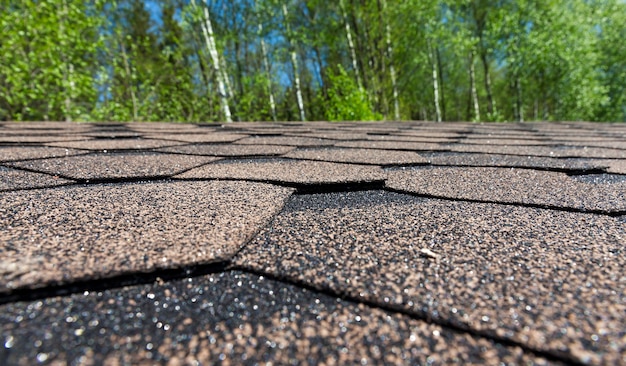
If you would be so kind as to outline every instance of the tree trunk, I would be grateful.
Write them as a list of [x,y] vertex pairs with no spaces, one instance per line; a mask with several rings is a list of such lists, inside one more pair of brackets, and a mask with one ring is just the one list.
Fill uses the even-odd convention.
[[283,4],[282,7],[287,35],[287,39],[290,52],[291,60],[292,65],[294,74],[294,86],[295,86],[297,102],[300,118],[301,122],[306,120],[305,111],[301,88],[299,70],[297,56],[296,51],[291,39],[291,30],[289,24],[289,19],[287,8],[285,4]]
[[439,47],[435,47],[435,54],[437,62],[439,86],[441,102],[441,116],[442,120],[447,120],[446,113],[446,103],[444,83],[443,69],[440,54]]
[[[74,66],[72,62],[66,58],[66,52],[62,52],[61,57],[63,65],[63,92],[65,97],[64,102],[65,109],[63,114],[65,121],[69,122],[72,120],[71,113],[73,103],[74,85],[73,77],[74,71]],[[67,20],[68,14],[67,1],[65,0],[62,3],[61,13],[59,17],[59,34],[62,36],[65,32],[65,24]],[[67,49],[67,45],[63,44],[61,48],[63,49]],[[62,39],[66,39],[66,37],[59,37]]]
[[470,82],[470,89],[473,106],[474,113],[473,118],[476,122],[481,120],[480,115],[479,105],[475,79],[474,53],[474,52],[470,50],[469,60]]
[[138,109],[136,96],[134,90],[134,86],[132,81],[133,79],[124,43],[120,40],[120,45],[124,67],[126,75],[125,80],[131,81],[128,84],[128,89],[130,93],[132,105],[133,115],[133,120],[136,121],[138,117]]
[[351,3],[353,11],[348,15],[351,26],[350,28],[354,31],[354,43],[356,51],[356,57],[358,68],[361,77],[364,90],[368,93],[368,98],[371,102],[371,96],[369,92],[370,88],[370,83],[367,76],[366,65],[367,62],[365,60],[367,57],[366,48],[363,43],[362,37],[360,37],[361,32],[357,20],[357,18],[354,13],[355,5],[354,0],[351,0]]
[[517,121],[520,122],[524,122],[524,115],[522,99],[522,90],[521,81],[519,75],[517,75],[515,81],[516,104],[516,109],[518,114],[517,117]]
[[273,86],[272,79],[271,70],[268,56],[267,49],[263,36],[263,25],[259,22],[258,29],[258,35],[260,39],[261,49],[264,67],[266,75],[268,81],[269,103],[273,121],[277,122],[277,117]]
[[[201,24],[202,31],[205,39],[205,43],[211,57],[213,67],[218,83],[218,92],[220,99],[221,107],[224,118],[227,123],[233,122],[228,101],[228,96],[225,85],[225,76],[220,67],[220,59],[218,54],[214,35],[210,18],[210,14],[208,8],[207,0],[204,0],[203,15],[203,21]],[[196,6],[195,0],[192,0],[192,6]]]
[[488,102],[487,106],[488,112],[492,118],[497,112],[495,102],[493,98],[490,73],[489,66],[486,53],[484,51],[480,54],[484,72],[484,79],[485,87],[487,95],[487,102]]
[[358,87],[360,91],[363,91],[363,86],[358,65],[356,51],[354,43],[352,37],[352,33],[346,10],[345,11],[344,0],[339,0],[339,4],[346,32],[346,36],[349,49],[351,57],[352,65],[355,75]]
[[439,90],[437,70],[436,56],[432,46],[430,40],[427,41],[430,61],[432,68],[432,76],[434,97],[434,101],[436,117],[436,122],[442,122],[441,111],[439,101]]
[[[389,23],[385,21],[385,29],[387,58],[389,63],[390,74],[392,86],[392,90],[394,109],[394,118],[396,121],[400,120],[400,112],[398,96],[398,91],[396,79],[396,74],[393,62],[393,51],[391,39],[391,34],[390,27]],[[386,12],[387,6],[386,0],[382,0],[383,8],[383,12]]]

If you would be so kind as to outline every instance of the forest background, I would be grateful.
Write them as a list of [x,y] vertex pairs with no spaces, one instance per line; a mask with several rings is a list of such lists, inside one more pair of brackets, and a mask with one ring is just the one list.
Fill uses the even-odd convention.
[[162,121],[382,120],[485,121],[571,120],[626,121],[626,3],[622,0],[155,0],[0,0],[0,120]]

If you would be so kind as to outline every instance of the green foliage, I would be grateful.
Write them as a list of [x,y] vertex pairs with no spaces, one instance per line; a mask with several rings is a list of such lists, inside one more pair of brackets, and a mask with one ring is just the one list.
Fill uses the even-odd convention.
[[329,121],[366,121],[379,120],[383,117],[373,112],[365,92],[359,89],[352,77],[350,77],[341,65],[337,65],[337,70],[329,74],[328,79],[330,86],[328,89],[328,96],[324,105],[324,111],[325,119]]
[[[217,121],[222,118],[217,75],[201,25],[205,8],[211,15],[216,46],[221,60],[219,68],[234,120],[299,120],[291,51],[296,52],[298,75],[308,120],[372,120],[393,118],[397,99],[402,119],[436,119],[435,88],[442,120],[474,120],[476,115],[470,78],[472,73],[481,117],[483,121],[561,120],[626,121],[626,5],[623,0],[420,0],[338,1],[304,0],[202,1],[156,0],[149,2],[138,0],[105,1],[100,0],[0,0],[0,120]],[[283,4],[289,9],[286,20],[282,12]]]
[[101,21],[100,17],[89,15],[98,9],[99,4],[73,0],[56,1],[48,0],[43,1],[26,0],[7,4],[0,13],[0,27],[3,35],[0,41],[0,119],[31,120],[64,120],[87,118],[94,106],[97,95],[94,86],[91,66],[96,52],[100,44],[98,40],[97,29]]

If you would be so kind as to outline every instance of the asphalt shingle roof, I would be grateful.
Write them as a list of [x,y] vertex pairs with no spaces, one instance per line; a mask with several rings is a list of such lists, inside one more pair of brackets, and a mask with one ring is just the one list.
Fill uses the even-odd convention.
[[39,122],[35,123],[0,123],[0,364],[68,363],[75,364],[356,364],[626,364],[626,143],[625,124],[562,123],[490,124],[454,123],[288,123],[176,124],[157,123],[93,124]]

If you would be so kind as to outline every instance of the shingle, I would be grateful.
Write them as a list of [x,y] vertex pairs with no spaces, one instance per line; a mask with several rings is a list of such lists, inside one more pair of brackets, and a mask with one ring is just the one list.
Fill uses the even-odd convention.
[[95,139],[97,140],[83,141],[52,143],[45,144],[51,146],[99,151],[122,150],[141,150],[152,149],[170,146],[182,145],[184,143],[178,142],[161,140],[147,139]]
[[[0,191],[0,305],[0,364],[30,364],[40,361],[61,363],[194,363],[196,358],[210,365],[224,358],[224,363],[361,363],[361,357],[374,364],[512,364],[557,363],[626,364],[626,297],[624,242],[626,235],[626,172],[624,168],[626,128],[623,124],[565,123],[450,123],[406,122],[173,124],[153,123],[4,123],[0,123],[1,146]],[[42,141],[50,138],[93,138],[92,140],[50,143]],[[80,156],[65,156],[64,151],[74,143]]]
[[284,156],[295,159],[306,159],[332,162],[364,164],[389,165],[423,164],[428,161],[414,152],[395,151],[368,149],[334,148],[318,148],[316,149],[300,149],[290,152]]
[[458,141],[461,144],[468,144],[489,146],[492,145],[515,146],[547,146],[556,145],[554,142],[542,139],[535,138],[521,139],[519,137],[515,138],[503,138],[500,136],[491,136],[477,137],[476,135],[472,135],[472,137],[463,138]]
[[382,181],[385,177],[381,169],[377,167],[314,161],[305,161],[274,159],[260,159],[256,160],[221,162],[205,165],[174,177],[184,179],[243,179],[259,181],[305,184],[303,185],[344,183],[362,183]]
[[282,136],[252,136],[238,141],[235,143],[239,144],[262,145],[271,145],[294,146],[307,146],[311,147],[316,146],[328,146],[333,145],[336,141],[324,139],[304,137]]
[[19,160],[34,159],[69,156],[85,153],[83,151],[61,148],[50,147],[32,146],[25,147],[23,146],[5,146],[0,148],[0,162],[5,162]]
[[619,219],[596,215],[490,204],[457,202],[418,198],[390,192],[361,192],[294,196],[280,215],[234,258],[242,268],[286,279],[362,302],[372,302],[442,324],[452,324],[476,333],[497,336],[527,345],[531,349],[568,354],[581,362],[612,364],[623,363],[626,345],[623,341],[626,319],[623,315],[626,310],[626,284],[620,270],[626,265],[623,246],[626,228]]
[[524,146],[494,145],[490,146],[466,144],[452,144],[448,146],[448,151],[472,153],[505,154],[513,155],[534,156],[572,158],[615,158],[626,159],[626,150],[621,150],[606,148],[588,147],[568,147],[562,146],[558,147],[542,146]]
[[587,184],[576,180],[564,173],[511,168],[483,168],[435,167],[431,168],[406,168],[388,171],[386,186],[392,189],[426,195],[454,199],[538,205],[586,210],[622,211],[626,209],[626,181],[612,184]]
[[446,151],[450,149],[447,145],[438,143],[418,142],[387,141],[347,141],[345,142],[340,142],[335,144],[336,147],[345,147],[358,148],[377,149],[398,150],[419,151]]
[[237,272],[226,272],[192,279],[128,287],[0,306],[0,325],[8,364],[35,364],[42,360],[68,364],[146,363],[167,364],[252,364],[270,362],[274,364],[436,364],[549,364],[546,360],[525,352],[519,347],[501,345],[482,338],[456,332],[402,315],[345,301],[256,275]]
[[45,135],[22,135],[0,136],[0,143],[24,143],[28,144],[43,143],[51,143],[50,146],[55,146],[54,143],[60,143],[64,147],[72,147],[64,144],[70,144],[70,146],[73,142],[86,143],[92,138],[88,137],[79,135],[65,135],[47,134]]
[[186,156],[174,154],[156,153],[99,153],[87,155],[39,160],[32,160],[9,163],[7,165],[61,176],[81,180],[105,180],[129,178],[141,178],[168,177],[198,166],[218,159],[212,157],[192,156]]
[[441,152],[439,153],[432,153],[422,154],[427,161],[434,165],[441,165],[475,167],[523,167],[543,169],[566,170],[578,171],[596,169],[608,166],[608,163],[602,163],[602,161],[583,159],[564,159],[545,157],[537,157],[513,155],[470,153],[451,153]]
[[[172,132],[191,131],[201,129],[198,125],[193,124],[181,123],[166,123],[158,122],[160,123],[150,122],[133,122],[125,124],[125,125],[129,130],[141,132]],[[220,127],[217,123],[215,127]]]
[[0,166],[0,191],[31,188],[56,186],[70,183],[72,181],[49,175],[7,168],[7,167]]
[[247,135],[240,134],[224,133],[199,133],[198,131],[194,131],[194,133],[186,134],[179,133],[175,134],[146,134],[145,137],[154,139],[163,140],[184,142],[203,143],[228,142],[233,142],[241,139],[246,137]]
[[288,146],[266,145],[246,145],[224,144],[195,144],[193,145],[187,145],[163,148],[156,150],[160,151],[177,153],[195,155],[220,156],[225,156],[234,157],[239,156],[243,157],[256,156],[272,156],[285,154],[295,149],[295,147]]
[[3,127],[9,129],[19,130],[35,132],[42,131],[85,131],[93,129],[94,125],[87,123],[66,122],[46,121],[42,121],[38,122],[7,122],[3,124]]
[[215,182],[187,182],[77,186],[55,189],[7,192],[0,195],[0,240],[3,244],[1,262],[0,293],[19,288],[37,288],[49,285],[109,277],[126,273],[147,272],[165,268],[175,268],[226,260],[239,250],[280,209],[292,190],[258,183]]
[[622,160],[614,159],[606,159],[604,160],[591,160],[591,163],[600,166],[606,167],[607,172],[609,173],[622,174],[626,174],[626,159],[620,159]]

